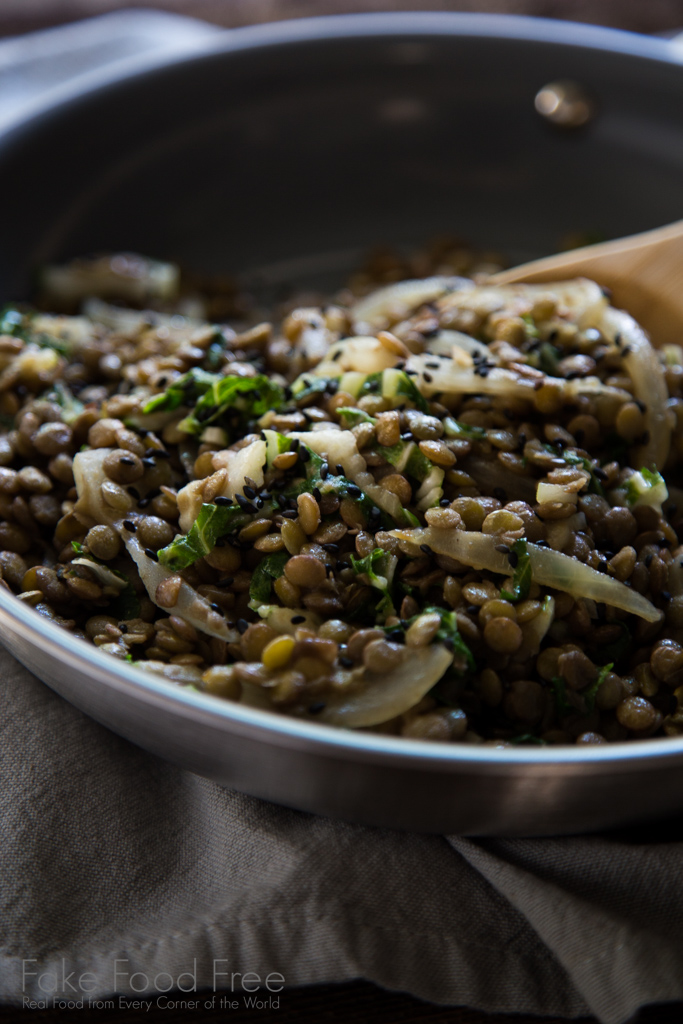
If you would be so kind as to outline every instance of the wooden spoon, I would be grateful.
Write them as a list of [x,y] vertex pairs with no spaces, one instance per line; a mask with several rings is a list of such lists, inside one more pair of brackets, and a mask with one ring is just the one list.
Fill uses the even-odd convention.
[[496,274],[489,282],[502,284],[551,282],[580,276],[589,278],[610,289],[612,304],[629,312],[649,333],[654,345],[683,344],[683,220],[667,226],[621,239],[585,247],[533,261]]

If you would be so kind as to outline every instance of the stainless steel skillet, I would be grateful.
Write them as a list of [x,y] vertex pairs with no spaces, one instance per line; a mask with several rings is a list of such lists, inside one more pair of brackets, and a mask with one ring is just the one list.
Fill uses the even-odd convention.
[[[94,250],[130,248],[184,261],[199,269],[244,271],[254,287],[338,280],[364,249],[380,240],[406,244],[450,230],[524,258],[553,250],[564,233],[583,230],[617,236],[682,218],[683,70],[669,44],[611,31],[524,19],[418,14],[356,17],[287,23],[232,33],[190,57],[129,66],[128,74],[62,98],[0,138],[0,194],[13,199],[3,209],[0,291],[5,299],[25,295],[36,264]],[[576,832],[666,815],[683,808],[683,740],[645,741],[602,748],[513,750],[431,745],[359,733],[346,733],[230,705],[156,681],[74,639],[4,593],[0,593],[0,621],[4,644],[42,679],[88,714],[155,753],[227,785],[301,809],[384,826],[498,835]],[[560,131],[538,116],[533,100],[542,87],[556,79],[573,79],[593,98],[597,115],[580,129]]]

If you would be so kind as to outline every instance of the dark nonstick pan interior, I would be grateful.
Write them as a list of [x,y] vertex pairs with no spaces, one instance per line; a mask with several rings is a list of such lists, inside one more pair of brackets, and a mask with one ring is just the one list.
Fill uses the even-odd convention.
[[[410,244],[453,232],[477,244],[501,248],[516,260],[554,251],[567,233],[580,231],[610,237],[660,225],[683,216],[683,69],[666,43],[606,30],[526,19],[424,14],[337,18],[267,26],[227,35],[200,54],[108,83],[49,110],[0,140],[0,194],[3,198],[0,297],[22,297],[29,288],[31,272],[39,263],[94,251],[128,249],[180,260],[198,270],[267,271],[267,277],[304,281],[340,280],[365,249],[382,242]],[[588,90],[597,104],[597,116],[581,130],[562,131],[549,125],[534,109],[534,97],[544,83],[571,78]]]

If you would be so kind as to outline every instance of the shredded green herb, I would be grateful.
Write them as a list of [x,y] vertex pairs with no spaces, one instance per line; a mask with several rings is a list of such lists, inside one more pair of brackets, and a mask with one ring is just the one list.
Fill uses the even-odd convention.
[[567,694],[566,683],[563,677],[559,676],[554,676],[551,681],[551,685],[554,692],[554,696],[557,714],[561,718],[566,716],[575,712],[577,710],[567,701]]
[[242,510],[237,504],[226,506],[204,503],[201,508],[188,534],[177,537],[168,545],[158,551],[159,562],[172,570],[177,571],[187,567],[198,559],[210,553],[214,548],[219,538],[244,525],[250,521],[250,515]]
[[452,439],[484,440],[487,436],[487,432],[484,428],[460,422],[451,416],[446,416],[443,421],[445,437]]
[[527,541],[522,538],[515,541],[510,551],[517,559],[513,574],[512,591],[501,589],[501,598],[513,602],[524,600],[528,597],[532,581],[531,561],[527,549]]
[[211,373],[199,368],[194,368],[175,381],[163,392],[151,398],[145,405],[143,409],[143,414],[161,411],[174,411],[183,406],[191,406],[215,384],[221,379],[219,375]]
[[356,575],[366,577],[370,585],[378,590],[382,596],[375,609],[379,614],[390,615],[396,614],[391,591],[396,563],[396,558],[388,554],[381,548],[376,548],[363,558],[358,559],[351,555],[351,564]]
[[250,582],[249,595],[249,607],[257,612],[261,605],[269,603],[270,599],[273,580],[280,578],[284,572],[284,567],[290,556],[286,550],[265,556],[254,571]]
[[586,710],[589,714],[594,710],[596,697],[601,686],[604,681],[613,668],[613,663],[608,663],[600,669],[595,681],[580,692],[585,702]]
[[383,627],[386,632],[391,635],[395,633],[403,635],[417,619],[426,614],[435,613],[439,615],[441,622],[440,626],[435,635],[433,642],[441,642],[456,656],[461,663],[461,672],[472,671],[476,670],[476,663],[471,651],[459,632],[455,611],[437,606],[428,606],[408,620],[402,620],[398,626]]

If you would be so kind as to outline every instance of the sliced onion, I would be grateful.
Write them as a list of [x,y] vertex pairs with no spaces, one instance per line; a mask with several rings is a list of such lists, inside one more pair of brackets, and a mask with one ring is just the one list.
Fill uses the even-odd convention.
[[370,727],[381,724],[406,712],[416,705],[441,678],[452,663],[453,656],[442,644],[436,644],[420,648],[406,648],[403,662],[398,669],[389,673],[373,673],[366,670],[362,689],[346,694],[340,693],[328,698],[324,710],[315,718],[329,724],[354,728]]
[[180,685],[201,685],[202,673],[196,666],[176,664],[151,660],[142,660],[134,662],[134,667],[147,673],[162,676],[168,681],[174,682]]
[[325,357],[308,375],[337,377],[340,373],[354,371],[366,374],[376,373],[395,366],[402,357],[386,347],[374,336],[357,336],[336,343],[330,348]]
[[555,602],[552,596],[546,595],[539,613],[530,620],[520,625],[523,639],[522,644],[516,653],[516,660],[521,660],[538,654],[543,640],[554,620],[555,608]]
[[538,298],[548,296],[556,299],[559,315],[569,315],[582,328],[597,326],[607,305],[607,300],[598,284],[586,278],[578,278],[573,280],[538,284],[492,284],[450,294],[438,302],[439,309],[469,309],[484,317],[495,311],[519,308],[519,312],[526,312]]
[[403,319],[420,306],[433,301],[448,292],[460,289],[469,289],[473,287],[472,282],[467,279],[459,277],[437,276],[431,278],[402,281],[377,290],[357,302],[351,310],[353,320],[355,324],[377,329],[389,323],[395,323]]
[[[636,591],[568,555],[527,542],[527,549],[530,559],[533,578],[536,583],[569,593],[576,598],[589,598],[636,615],[650,622],[657,622],[662,614],[650,602]],[[497,551],[495,536],[472,531],[450,530],[428,528],[424,529],[390,531],[391,535],[410,546],[412,550],[426,544],[436,553],[450,556],[462,563],[478,570],[482,569],[509,576],[510,566],[507,556]]]
[[267,604],[256,609],[260,617],[279,634],[294,635],[299,628],[317,631],[322,621],[318,615],[302,608],[288,608],[277,605]]
[[101,585],[112,588],[120,592],[127,586],[127,581],[114,573],[111,569],[91,559],[83,557],[72,559],[70,565],[82,565],[88,568],[96,577]]
[[160,583],[171,576],[177,575],[146,555],[142,546],[135,536],[129,533],[118,524],[112,523],[118,530],[132,559],[136,564],[139,574],[151,600],[165,611],[182,618],[203,633],[231,642],[239,642],[240,634],[235,628],[231,628],[222,614],[213,610],[210,603],[188,584],[182,580],[176,602],[171,609],[159,603],[156,597],[156,592]]
[[[325,706],[318,714],[307,716],[312,720],[336,726],[351,728],[365,728],[379,725],[408,711],[417,704],[445,673],[453,661],[453,656],[441,643],[420,648],[405,648],[404,660],[397,669],[389,673],[375,673],[365,670],[360,686],[349,692],[340,691],[324,697]],[[242,702],[254,707],[274,710],[265,687],[243,684]]]
[[645,428],[648,438],[647,443],[634,449],[631,462],[636,468],[643,467],[662,470],[668,457],[671,439],[671,430],[667,414],[668,391],[662,365],[646,334],[633,318],[625,312],[611,307],[605,310],[602,320],[602,330],[612,341],[620,334],[624,347],[623,365],[632,382],[634,397],[644,405]]
[[[114,449],[100,448],[77,453],[73,462],[75,483],[79,497],[74,509],[76,514],[83,515],[96,523],[110,525],[119,533],[131,557],[136,564],[140,577],[151,600],[168,613],[168,609],[158,603],[156,596],[157,588],[162,581],[176,574],[146,556],[142,547],[136,536],[123,527],[123,520],[145,518],[136,513],[118,513],[107,505],[101,495],[101,486],[107,479],[103,466],[105,458]],[[239,642],[238,630],[229,627],[224,617],[212,609],[210,603],[200,595],[186,582],[182,580],[176,603],[173,607],[173,612],[201,631],[229,642]]]
[[483,377],[472,370],[444,362],[438,369],[430,365],[434,361],[427,355],[412,355],[406,364],[406,370],[410,372],[421,393],[427,396],[437,393],[468,394],[487,394],[526,399],[532,402],[538,383],[556,386],[569,401],[583,394],[599,394],[608,395],[622,402],[632,400],[630,392],[604,384],[598,377],[589,377],[567,380],[550,376],[527,378],[510,369],[495,366]]
[[438,355],[453,356],[454,347],[471,356],[475,355],[497,363],[497,359],[486,344],[460,331],[446,329],[438,332],[434,337],[427,340],[426,348],[429,353]]

